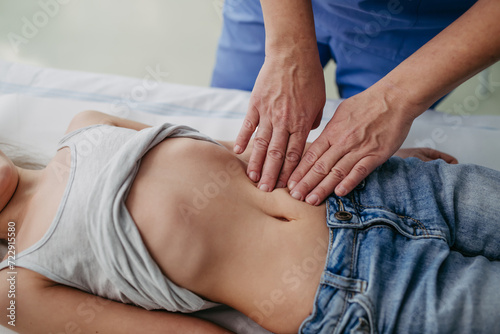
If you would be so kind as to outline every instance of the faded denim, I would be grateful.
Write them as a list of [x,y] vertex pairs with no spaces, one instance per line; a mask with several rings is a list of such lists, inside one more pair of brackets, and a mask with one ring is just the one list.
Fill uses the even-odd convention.
[[500,333],[500,172],[474,165],[449,165],[442,161],[423,162],[415,158],[404,159],[393,158],[377,169],[356,189],[345,197],[330,196],[327,201],[327,224],[330,230],[330,240],[327,260],[315,301],[313,312],[301,325],[301,333],[493,333]]

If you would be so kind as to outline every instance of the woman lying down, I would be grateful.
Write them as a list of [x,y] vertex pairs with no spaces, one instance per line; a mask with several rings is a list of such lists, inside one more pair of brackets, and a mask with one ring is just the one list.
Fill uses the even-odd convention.
[[[189,127],[166,124],[153,127],[89,110],[74,117],[54,157],[42,171],[18,168],[2,153],[0,159],[0,216],[1,236],[6,240],[15,229],[15,261],[7,255],[2,263],[0,295],[3,325],[23,333],[176,333],[228,333],[225,329],[187,314],[221,303],[240,311],[268,330],[277,333],[498,333],[500,314],[500,172],[477,166],[449,164],[442,160],[424,162],[416,158],[393,158],[374,172],[348,196],[339,198],[333,194],[321,206],[311,206],[293,199],[285,188],[268,193],[258,190],[245,174],[245,162],[234,156],[229,150]],[[17,273],[15,287],[15,327],[10,326],[9,272],[14,261]],[[81,317],[79,306],[90,301],[98,311],[93,318]]]

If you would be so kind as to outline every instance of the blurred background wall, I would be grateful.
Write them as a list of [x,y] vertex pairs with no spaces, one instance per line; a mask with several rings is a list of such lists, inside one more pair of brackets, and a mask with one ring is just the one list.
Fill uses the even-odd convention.
[[[222,12],[223,0],[33,0],[0,0],[0,59],[46,67],[115,74],[143,78],[147,73],[147,67],[159,68],[168,74],[164,80],[174,83],[202,86],[209,86],[218,38],[222,24]],[[454,113],[500,114],[500,64],[495,64],[481,81],[478,75],[460,87],[439,105],[438,110]],[[334,81],[335,66],[331,61],[325,70],[325,80],[327,84],[327,97],[332,98],[338,97]],[[483,87],[484,78],[490,81],[490,87]],[[478,89],[484,90],[478,96]]]

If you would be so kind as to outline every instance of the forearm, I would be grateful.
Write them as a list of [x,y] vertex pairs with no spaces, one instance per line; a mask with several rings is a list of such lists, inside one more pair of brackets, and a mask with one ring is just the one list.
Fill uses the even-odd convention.
[[[79,290],[56,284],[48,283],[44,280],[27,280],[16,295],[16,299],[20,301],[16,311],[16,331],[23,333],[44,333],[57,332],[125,334],[140,333],[149,333],[166,334],[170,333],[229,334],[230,332],[221,327],[209,322],[182,314],[163,311],[150,311],[134,306],[112,301],[88,294]],[[6,319],[1,320],[0,324],[7,326]],[[23,270],[20,275],[26,277]]]
[[498,60],[500,56],[500,2],[496,0],[479,0],[476,4],[454,22],[399,65],[385,77],[375,84],[374,88],[387,92],[393,96],[403,96],[406,101],[397,101],[416,106],[414,118],[427,109],[440,98],[469,78]]
[[65,133],[68,133],[87,126],[99,124],[106,124],[119,127],[123,127],[128,128],[138,131],[151,126],[146,124],[114,116],[109,114],[96,111],[92,110],[88,110],[79,113],[74,116],[67,129]]
[[266,34],[266,56],[278,53],[282,54],[294,51],[300,52],[309,51],[316,55],[318,53],[317,49],[314,19],[312,9],[311,0],[261,0]]

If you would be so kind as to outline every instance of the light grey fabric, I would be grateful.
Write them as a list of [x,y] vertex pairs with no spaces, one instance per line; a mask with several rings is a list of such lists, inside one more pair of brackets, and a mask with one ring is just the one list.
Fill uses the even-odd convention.
[[[168,124],[163,124],[139,131],[105,125],[95,125],[78,130],[67,135],[60,141],[59,148],[68,146],[71,150],[71,169],[66,188],[56,216],[49,229],[40,241],[19,254],[16,259],[16,266],[24,267],[37,272],[56,282],[83,290],[103,297],[122,302],[135,304],[147,309],[163,309],[171,311],[192,312],[216,305],[202,299],[188,290],[179,287],[164,276],[149,254],[132,219],[125,206],[125,200],[139,167],[141,158],[154,146],[168,137],[186,137],[210,141],[210,138],[188,127]],[[54,166],[53,171],[61,180],[65,169]],[[0,264],[1,270],[7,266],[7,260]]]
[[87,225],[87,231],[91,246],[100,264],[117,287],[130,299],[135,303],[147,309],[163,308],[170,311],[190,312],[206,308],[207,304],[201,298],[189,291],[175,285],[162,274],[157,265],[150,256],[130,215],[124,204],[129,190],[134,180],[139,167],[140,160],[144,154],[167,137],[186,137],[204,140],[212,140],[198,132],[185,126],[175,126],[168,124],[165,124],[138,132],[125,143],[115,154],[112,160],[106,165],[97,178],[92,192],[99,195],[91,197],[88,203],[89,221]]

